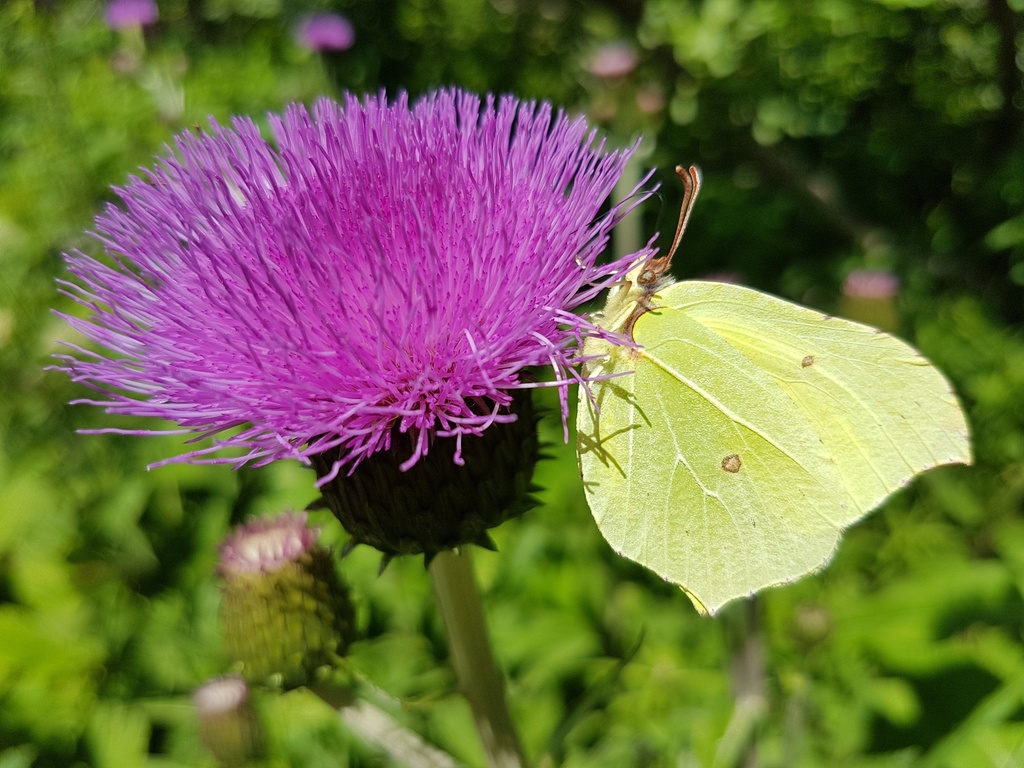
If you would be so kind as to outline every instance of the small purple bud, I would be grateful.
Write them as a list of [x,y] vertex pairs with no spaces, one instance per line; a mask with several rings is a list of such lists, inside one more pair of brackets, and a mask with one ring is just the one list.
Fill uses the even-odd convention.
[[295,38],[298,45],[313,51],[343,51],[348,49],[354,44],[355,34],[353,26],[345,17],[335,13],[325,12],[306,15],[300,20],[295,29]]

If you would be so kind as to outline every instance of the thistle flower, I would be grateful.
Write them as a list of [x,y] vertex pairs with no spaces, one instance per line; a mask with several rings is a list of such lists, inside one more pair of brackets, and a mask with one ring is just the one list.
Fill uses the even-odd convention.
[[[124,207],[109,206],[96,220],[95,233],[108,258],[76,252],[66,257],[75,279],[62,287],[89,311],[84,319],[64,315],[73,327],[107,350],[98,354],[76,346],[59,364],[74,379],[104,394],[93,402],[113,414],[163,417],[197,438],[215,437],[214,444],[168,460],[263,465],[277,459],[333,456],[321,484],[381,451],[398,452],[403,471],[420,461],[438,438],[450,438],[450,462],[462,463],[462,442],[517,417],[510,409],[514,392],[548,384],[560,387],[564,421],[568,386],[580,379],[575,350],[583,336],[603,333],[574,310],[623,276],[640,253],[602,264],[597,261],[624,206],[601,211],[632,150],[607,153],[583,119],[572,119],[549,106],[444,89],[410,105],[404,94],[391,104],[383,96],[291,107],[269,120],[273,143],[247,118],[180,135],[156,165],[117,190]],[[548,366],[554,381],[538,383],[533,371]],[[112,430],[144,435],[156,430]]]

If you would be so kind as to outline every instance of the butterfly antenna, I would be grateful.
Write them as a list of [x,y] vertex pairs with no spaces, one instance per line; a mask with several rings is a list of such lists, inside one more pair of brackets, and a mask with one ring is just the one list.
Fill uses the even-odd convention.
[[680,213],[674,237],[667,256],[651,259],[637,278],[638,283],[645,286],[650,286],[657,282],[668,270],[684,233],[702,183],[701,173],[697,166],[691,165],[688,169],[680,165],[674,169],[682,182],[684,190]]
[[676,166],[675,170],[683,184],[684,190],[679,220],[670,251],[666,258],[670,264],[678,247],[695,204],[696,199],[701,187],[702,179],[699,168],[692,164],[687,170],[680,166]]

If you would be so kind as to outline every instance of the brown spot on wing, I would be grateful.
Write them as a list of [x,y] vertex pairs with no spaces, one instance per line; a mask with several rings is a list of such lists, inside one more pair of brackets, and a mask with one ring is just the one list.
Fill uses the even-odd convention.
[[730,454],[723,458],[721,464],[723,470],[734,474],[739,472],[742,466],[742,462],[738,454]]

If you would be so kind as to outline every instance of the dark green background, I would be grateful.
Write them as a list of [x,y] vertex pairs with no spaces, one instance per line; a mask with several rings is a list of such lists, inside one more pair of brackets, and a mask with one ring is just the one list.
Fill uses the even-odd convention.
[[[557,418],[542,425],[553,458],[538,467],[544,505],[495,532],[501,553],[476,556],[495,640],[529,753],[553,766],[1011,766],[1024,764],[1024,344],[1024,146],[1022,142],[1024,34],[1020,0],[760,0],[569,2],[565,0],[396,0],[337,3],[357,29],[353,49],[322,57],[297,48],[290,30],[307,5],[260,0],[161,0],[161,21],[141,36],[108,30],[97,1],[9,0],[0,15],[0,767],[213,765],[199,746],[189,693],[225,667],[217,628],[216,546],[230,526],[253,515],[303,507],[314,495],[311,474],[294,464],[234,472],[225,467],[144,468],[180,450],[178,439],[75,435],[75,430],[113,424],[99,409],[64,405],[85,392],[45,366],[68,331],[49,309],[70,307],[54,288],[66,248],[93,248],[83,233],[114,185],[151,158],[172,135],[214,115],[257,114],[346,89],[420,92],[448,84],[544,99],[590,115],[618,145],[644,134],[643,167],[657,167],[664,191],[643,208],[642,236],[673,229],[680,191],[670,169],[677,163],[700,163],[707,183],[676,265],[680,278],[729,271],[750,285],[836,313],[844,276],[856,268],[890,269],[901,278],[897,330],[946,371],[970,414],[978,466],[939,469],[919,479],[846,535],[832,565],[816,576],[700,619],[681,592],[609,552],[583,502],[572,446],[563,446]],[[446,662],[446,647],[420,560],[397,561],[378,579],[374,554],[358,550],[340,568],[355,590],[364,638],[352,651],[358,671],[404,703],[399,718],[470,765],[482,762],[475,734]],[[385,765],[336,723],[334,713],[304,692],[262,697],[274,766]],[[632,43],[640,60],[630,75],[609,82],[588,73],[586,64],[601,44],[617,40]],[[763,650],[763,666],[745,679],[733,671],[741,649],[751,643]],[[637,94],[664,105],[652,114],[638,109]],[[345,540],[328,521],[326,539]]]

